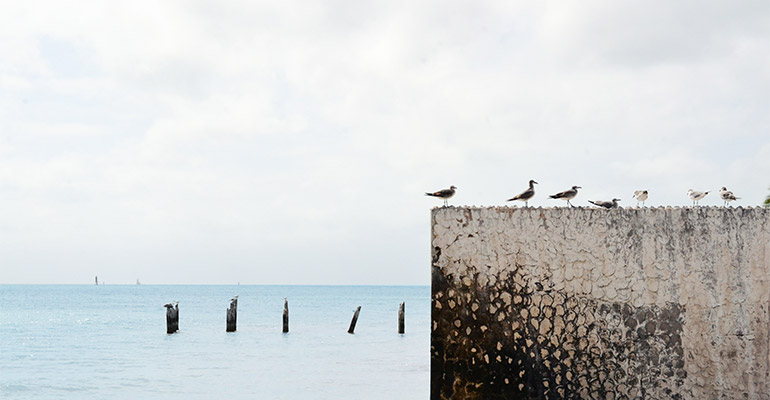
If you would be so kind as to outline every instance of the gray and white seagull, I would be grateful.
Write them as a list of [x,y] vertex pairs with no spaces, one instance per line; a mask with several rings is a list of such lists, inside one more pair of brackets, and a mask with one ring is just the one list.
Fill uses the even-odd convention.
[[438,197],[444,200],[444,206],[448,206],[448,199],[449,199],[455,195],[457,187],[451,185],[449,189],[444,189],[431,193],[425,193],[426,196]]
[[719,192],[720,193],[720,197],[724,200],[724,206],[727,206],[729,202],[734,201],[740,199],[734,195],[732,191],[728,191],[726,187],[722,187]]
[[534,196],[535,192],[534,188],[534,184],[538,184],[539,183],[533,180],[529,180],[529,188],[517,195],[507,200],[508,201],[512,201],[517,200],[525,202],[525,207],[528,207],[528,200]]
[[577,196],[578,192],[578,188],[579,189],[583,188],[579,186],[572,186],[572,188],[568,190],[552,195],[548,196],[551,198],[556,199],[561,199],[566,200],[568,205],[574,207],[570,202],[570,200]]
[[698,205],[698,202],[702,199],[708,194],[710,193],[710,191],[702,192],[698,191],[694,191],[690,188],[687,193],[689,197],[693,202],[693,206]]
[[590,204],[591,203],[598,206],[609,209],[615,208],[619,207],[618,206],[617,202],[621,200],[621,199],[614,198],[610,201],[594,201],[588,200]]

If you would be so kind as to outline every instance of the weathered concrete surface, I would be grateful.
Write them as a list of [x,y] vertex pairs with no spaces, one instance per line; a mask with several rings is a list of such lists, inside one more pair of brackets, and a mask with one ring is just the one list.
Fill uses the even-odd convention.
[[432,398],[466,398],[737,399],[769,399],[770,391],[770,209],[717,208],[713,207],[640,209],[526,208],[448,208],[435,208],[432,213]]

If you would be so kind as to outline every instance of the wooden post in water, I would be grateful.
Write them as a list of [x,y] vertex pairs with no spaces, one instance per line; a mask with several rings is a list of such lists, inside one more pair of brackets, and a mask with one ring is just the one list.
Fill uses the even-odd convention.
[[400,334],[404,334],[405,330],[405,323],[404,319],[405,315],[405,302],[401,302],[399,306],[398,317],[398,333]]
[[288,333],[289,331],[289,318],[288,301],[286,297],[285,299],[283,313],[283,327],[282,332],[284,333]]
[[230,306],[227,310],[226,317],[226,332],[235,332],[237,323],[237,314],[238,296],[236,295],[230,301]]
[[175,333],[179,330],[178,323],[178,317],[179,319],[178,310],[178,301],[173,303],[169,303],[164,305],[167,310],[166,314],[167,330],[167,334],[171,334]]
[[354,334],[354,331],[357,321],[361,308],[361,306],[358,306],[353,316],[348,332],[350,334]]

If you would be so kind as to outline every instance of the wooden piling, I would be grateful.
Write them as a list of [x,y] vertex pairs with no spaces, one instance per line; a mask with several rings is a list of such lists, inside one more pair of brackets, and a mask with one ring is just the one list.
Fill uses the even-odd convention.
[[354,331],[357,321],[361,308],[361,306],[358,306],[353,316],[348,332],[350,334],[354,334]]
[[289,331],[289,318],[288,301],[286,297],[285,299],[283,313],[283,327],[282,332],[284,333],[288,333]]
[[227,310],[226,315],[226,332],[235,332],[237,323],[237,314],[238,296],[236,295],[230,301],[230,306]]
[[179,316],[178,313],[178,301],[173,303],[169,303],[164,305],[167,310],[166,314],[167,330],[167,334],[171,334],[175,333],[179,330],[178,321]]
[[398,333],[400,334],[404,334],[405,330],[405,302],[401,302],[399,306],[398,315]]

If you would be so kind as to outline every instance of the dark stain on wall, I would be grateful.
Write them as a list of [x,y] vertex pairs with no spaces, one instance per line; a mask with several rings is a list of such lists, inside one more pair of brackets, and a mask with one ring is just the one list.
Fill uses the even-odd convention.
[[528,282],[520,267],[509,271],[492,286],[479,285],[474,266],[468,269],[469,284],[444,273],[436,264],[441,253],[439,247],[433,248],[431,364],[431,399],[546,399],[580,398],[603,399],[649,399],[652,393],[663,393],[672,399],[681,399],[680,389],[686,376],[681,336],[686,311],[679,304],[669,303],[662,307],[654,306],[633,307],[629,304],[603,301],[583,295],[574,296],[549,289],[549,282]]

